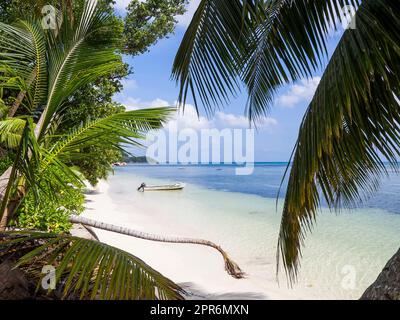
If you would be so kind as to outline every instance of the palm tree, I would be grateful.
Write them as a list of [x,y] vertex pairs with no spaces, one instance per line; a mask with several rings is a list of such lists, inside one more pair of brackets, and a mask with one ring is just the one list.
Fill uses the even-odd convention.
[[[57,198],[56,194],[47,194],[48,190],[64,190],[67,183],[79,187],[83,185],[82,179],[75,169],[68,166],[72,161],[89,156],[79,151],[88,146],[107,144],[118,149],[125,144],[141,146],[139,142],[148,131],[161,128],[174,110],[170,108],[157,108],[124,112],[94,120],[89,119],[66,134],[60,134],[57,130],[63,115],[63,104],[76,90],[113,71],[122,58],[117,54],[114,36],[108,28],[110,17],[98,8],[96,0],[87,0],[80,14],[71,21],[68,11],[64,12],[62,21],[55,30],[44,30],[39,21],[20,21],[13,25],[0,23],[0,84],[1,88],[19,92],[8,116],[0,121],[0,140],[6,147],[14,150],[16,154],[14,164],[1,176],[0,237],[0,258],[18,253],[18,265],[35,278],[39,278],[41,268],[46,264],[57,266],[57,281],[61,286],[61,298],[102,299],[182,299],[182,290],[170,280],[164,277],[135,256],[98,242],[67,236],[30,231],[6,232],[7,227],[24,198],[30,192],[38,202],[44,197]],[[215,248],[220,251],[225,260],[227,271],[242,273],[219,246],[202,240],[175,239],[177,243],[197,243]],[[16,110],[22,106],[29,111],[27,116],[15,117]],[[154,236],[144,234],[143,239],[154,240]],[[96,227],[103,224],[93,222]],[[132,236],[139,235],[131,231]]]
[[[281,256],[290,282],[296,279],[300,263],[301,250],[305,237],[315,222],[320,204],[324,199],[331,210],[353,207],[376,190],[382,177],[388,175],[388,169],[381,156],[389,162],[389,166],[397,170],[397,160],[400,154],[400,115],[399,108],[400,86],[400,2],[390,0],[334,0],[330,1],[306,0],[202,0],[184,37],[174,62],[173,75],[180,87],[180,105],[184,105],[188,92],[193,95],[197,107],[200,103],[211,113],[217,105],[225,104],[244,86],[248,93],[246,112],[250,120],[255,122],[267,113],[278,89],[282,86],[303,78],[311,78],[319,68],[324,67],[324,73],[313,98],[304,116],[288,170],[290,174],[284,206],[278,245],[278,268]],[[356,11],[355,15],[356,29],[346,29],[329,60],[326,45],[331,30],[339,25],[342,8],[352,5]]]

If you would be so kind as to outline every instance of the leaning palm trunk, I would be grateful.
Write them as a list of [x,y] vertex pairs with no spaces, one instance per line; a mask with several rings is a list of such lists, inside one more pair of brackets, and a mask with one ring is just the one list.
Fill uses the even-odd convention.
[[[7,206],[8,202],[8,197],[6,197],[8,185],[9,185],[10,179],[12,172],[12,166],[6,170],[0,178],[0,203],[1,205],[3,201],[7,201]],[[4,231],[5,230],[9,220],[10,212],[6,206],[4,212],[0,213],[0,231]]]
[[218,245],[212,242],[207,240],[179,237],[169,237],[157,235],[150,234],[123,227],[113,225],[73,215],[69,218],[71,223],[76,223],[92,227],[99,229],[121,234],[145,240],[152,241],[167,243],[192,244],[207,246],[215,249],[219,251],[224,259],[226,271],[233,277],[238,279],[243,278],[244,274],[243,272],[237,264],[229,258],[228,254]]

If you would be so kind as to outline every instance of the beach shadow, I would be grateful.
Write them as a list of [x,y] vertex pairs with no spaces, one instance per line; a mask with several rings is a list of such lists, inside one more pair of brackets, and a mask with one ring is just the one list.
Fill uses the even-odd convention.
[[260,293],[254,292],[229,292],[218,294],[209,293],[205,291],[195,284],[190,282],[180,283],[179,284],[180,287],[185,290],[186,294],[183,296],[188,300],[266,300],[269,298],[265,295]]

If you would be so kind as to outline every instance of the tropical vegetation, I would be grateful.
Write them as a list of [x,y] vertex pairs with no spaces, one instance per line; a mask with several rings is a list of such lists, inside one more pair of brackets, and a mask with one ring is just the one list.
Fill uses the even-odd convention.
[[[138,15],[134,29],[132,20],[127,22],[131,34],[136,27],[139,35],[130,34],[142,38],[139,47],[125,45],[133,39],[125,39],[119,21],[110,10],[110,1],[87,0],[83,1],[61,1],[53,27],[47,28],[48,20],[32,17],[10,23],[0,22],[0,78],[2,119],[0,119],[0,139],[2,150],[2,175],[0,179],[0,266],[6,267],[20,270],[29,278],[31,286],[36,283],[36,291],[28,294],[29,299],[46,295],[56,299],[182,299],[182,289],[133,255],[100,242],[71,236],[69,232],[73,223],[119,233],[146,240],[174,243],[197,244],[213,248],[222,255],[227,273],[237,278],[242,277],[242,271],[218,245],[206,240],[158,236],[90,220],[77,215],[83,211],[85,180],[95,185],[99,179],[106,178],[114,160],[127,155],[123,148],[128,145],[139,147],[147,132],[161,128],[175,108],[157,108],[128,111],[122,106],[112,101],[113,94],[122,88],[120,80],[126,75],[126,65],[122,63],[121,53],[136,54],[145,51],[150,44],[170,32],[174,22],[173,15],[180,12],[183,2],[166,0],[143,2],[132,1],[127,11]],[[42,268],[47,265],[56,268],[55,279],[56,287],[46,292],[39,285],[43,279]],[[10,259],[17,265],[9,265]],[[150,27],[154,22],[158,28]]]
[[[122,53],[134,55],[147,51],[150,46],[173,30],[176,14],[183,13],[185,0],[132,0],[125,18],[116,17],[111,6],[114,1],[78,0],[49,1],[58,8],[55,28],[43,29],[41,16],[42,1],[0,0],[0,85],[0,262],[10,259],[34,281],[39,284],[43,264],[56,266],[57,289],[47,293],[55,298],[78,299],[182,299],[182,289],[133,255],[99,242],[71,236],[68,232],[72,222],[77,221],[98,227],[103,225],[76,216],[83,208],[82,188],[86,179],[93,184],[108,175],[111,163],[125,155],[122,147],[127,144],[138,146],[147,132],[161,127],[174,110],[170,108],[160,108],[128,111],[111,99],[122,87],[121,81],[130,71],[122,60]],[[307,232],[311,231],[323,200],[333,211],[355,206],[378,188],[380,179],[388,174],[388,165],[397,171],[397,159],[400,155],[399,100],[400,35],[399,2],[389,0],[336,0],[328,1],[306,0],[202,0],[182,41],[173,66],[173,75],[180,87],[179,104],[183,106],[190,92],[197,108],[204,106],[208,113],[225,104],[244,87],[249,96],[245,111],[253,124],[267,114],[279,88],[300,79],[313,77],[316,71],[324,68],[324,73],[305,115],[287,172],[289,176],[278,244],[278,262],[282,260],[290,282],[295,280],[299,271],[301,252]],[[124,229],[126,235],[158,241],[202,244],[218,250],[224,258],[227,271],[239,279],[241,271],[218,245],[203,240],[160,237]],[[327,41],[332,31],[338,27],[341,9],[348,4],[355,8],[356,28],[344,32],[332,56],[328,56]],[[38,286],[36,294],[44,294]]]
[[[160,128],[174,110],[170,108],[157,108],[133,111],[127,111],[117,108],[111,112],[103,112],[104,104],[93,118],[83,116],[87,108],[75,113],[71,110],[76,104],[70,103],[89,85],[108,76],[122,66],[119,51],[120,38],[113,31],[115,26],[113,17],[94,0],[87,0],[71,17],[70,12],[63,6],[59,12],[55,29],[44,29],[40,19],[27,18],[10,24],[0,22],[0,80],[1,92],[12,104],[3,103],[3,108],[7,110],[0,121],[0,133],[3,150],[10,156],[5,164],[11,164],[1,176],[0,241],[0,257],[2,261],[12,258],[33,279],[40,278],[42,266],[48,264],[57,267],[56,279],[60,286],[50,293],[56,298],[145,299],[177,299],[181,297],[181,289],[133,255],[95,241],[72,237],[67,233],[70,214],[81,207],[82,196],[80,190],[84,186],[83,163],[95,155],[86,150],[101,148],[105,144],[114,151],[122,151],[122,146],[128,144],[139,146],[147,131]],[[31,231],[32,229],[50,231],[46,232]]]

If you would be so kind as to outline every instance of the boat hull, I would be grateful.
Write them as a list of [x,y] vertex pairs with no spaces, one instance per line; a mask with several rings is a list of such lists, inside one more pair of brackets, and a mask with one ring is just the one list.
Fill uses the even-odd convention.
[[174,185],[156,186],[147,186],[143,188],[143,191],[178,191],[184,189],[185,185],[186,184],[174,184]]

